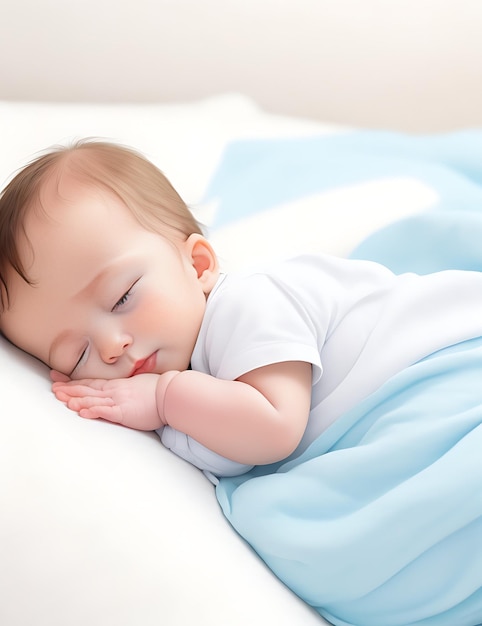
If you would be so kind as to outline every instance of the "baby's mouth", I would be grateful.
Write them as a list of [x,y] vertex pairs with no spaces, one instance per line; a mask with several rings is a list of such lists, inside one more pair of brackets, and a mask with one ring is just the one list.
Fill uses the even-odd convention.
[[157,351],[147,357],[143,359],[138,360],[135,364],[133,369],[129,376],[130,377],[140,374],[145,373],[151,373],[155,371]]

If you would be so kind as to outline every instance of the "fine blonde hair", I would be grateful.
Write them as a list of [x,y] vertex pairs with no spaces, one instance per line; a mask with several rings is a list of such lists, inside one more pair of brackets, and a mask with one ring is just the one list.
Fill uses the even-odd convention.
[[106,188],[118,196],[141,224],[148,230],[167,236],[175,233],[185,239],[194,233],[202,234],[202,228],[180,196],[162,172],[152,163],[139,153],[127,147],[103,141],[91,140],[82,140],[68,146],[56,147],[37,158],[17,173],[0,195],[0,312],[8,307],[8,294],[7,273],[13,268],[27,283],[32,284],[22,263],[18,246],[20,235],[25,233],[25,219],[31,207],[40,204],[40,194],[45,182],[54,173],[60,178],[65,169],[85,183]]

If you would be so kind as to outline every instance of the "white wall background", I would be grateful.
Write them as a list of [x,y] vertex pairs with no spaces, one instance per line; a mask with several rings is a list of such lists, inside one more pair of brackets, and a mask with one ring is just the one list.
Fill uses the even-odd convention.
[[74,100],[87,101],[167,101],[191,99],[225,91],[241,91],[254,97],[267,110],[344,123],[418,131],[435,131],[482,124],[482,0],[34,0],[1,0],[0,39],[0,99]]

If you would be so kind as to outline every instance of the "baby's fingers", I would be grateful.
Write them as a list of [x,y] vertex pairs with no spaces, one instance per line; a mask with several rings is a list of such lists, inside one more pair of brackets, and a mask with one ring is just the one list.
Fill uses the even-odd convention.
[[82,397],[86,397],[85,392],[80,394],[80,391],[75,389],[71,387],[63,386],[60,384],[56,385],[51,388],[55,396],[58,400],[67,404],[73,398]]
[[114,403],[111,397],[98,397],[86,396],[84,397],[71,397],[66,400],[66,403],[69,409],[76,411],[79,415],[81,410],[102,407],[112,407]]
[[71,397],[69,394],[67,394],[61,390],[56,390],[58,391],[54,391],[54,394],[57,399],[62,402],[67,403],[68,401]]
[[123,419],[122,414],[118,406],[94,406],[90,408],[84,408],[78,411],[78,413],[82,418],[91,419],[103,419],[110,422],[122,424]]
[[103,389],[99,387],[94,387],[90,385],[82,384],[76,383],[78,384],[57,382],[52,385],[52,390],[56,396],[60,399],[59,394],[69,397],[102,397],[104,393]]

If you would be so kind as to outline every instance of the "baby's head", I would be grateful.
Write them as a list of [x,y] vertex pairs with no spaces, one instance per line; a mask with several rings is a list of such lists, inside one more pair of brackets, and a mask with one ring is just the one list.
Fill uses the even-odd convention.
[[64,176],[71,176],[87,186],[103,187],[116,194],[145,228],[166,236],[178,235],[185,238],[194,233],[202,234],[202,229],[180,196],[162,172],[148,160],[132,149],[106,142],[82,140],[72,145],[51,150],[33,161],[19,172],[6,187],[0,197],[0,312],[8,306],[8,284],[7,275],[13,267],[25,281],[30,281],[22,262],[18,247],[26,217],[31,210],[42,209],[42,193],[47,182],[54,177],[59,184]]
[[[55,149],[38,158],[18,173],[7,186],[0,197],[0,329],[12,342],[59,371],[71,374],[74,366],[76,377],[86,376],[112,378],[130,375],[136,362],[156,353],[169,343],[168,337],[156,336],[156,328],[164,323],[163,334],[169,328],[175,344],[165,363],[157,363],[152,371],[186,368],[201,323],[205,301],[218,276],[217,260],[193,215],[164,175],[151,163],[133,150],[105,142],[83,141],[70,147]],[[77,362],[84,351],[89,353],[88,365],[77,369]],[[119,358],[129,350],[131,358]]]

